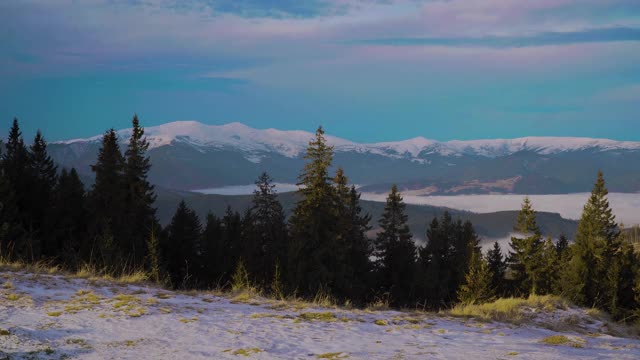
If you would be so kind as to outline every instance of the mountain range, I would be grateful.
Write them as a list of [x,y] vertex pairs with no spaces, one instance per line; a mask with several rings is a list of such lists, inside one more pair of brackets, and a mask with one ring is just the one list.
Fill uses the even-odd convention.
[[[334,165],[343,167],[352,182],[360,185],[362,191],[387,192],[391,183],[397,183],[402,190],[417,195],[443,195],[505,193],[526,194],[551,194],[589,191],[598,170],[604,170],[610,191],[623,192],[640,192],[640,142],[627,142],[604,139],[557,137],[527,137],[523,138],[440,142],[421,137],[395,142],[359,143],[333,136],[327,135],[328,142],[335,150]],[[295,183],[304,163],[303,156],[307,145],[314,135],[310,132],[269,129],[255,129],[237,122],[218,126],[191,121],[180,121],[146,128],[146,135],[150,145],[149,152],[153,165],[150,176],[152,182],[164,188],[179,190],[189,190],[251,184],[262,171],[268,171],[278,183]],[[90,166],[95,160],[101,139],[100,135],[91,138],[63,141],[50,144],[49,150],[53,158],[63,167],[74,167],[87,179],[91,178]],[[131,129],[118,130],[122,146],[126,145]]]

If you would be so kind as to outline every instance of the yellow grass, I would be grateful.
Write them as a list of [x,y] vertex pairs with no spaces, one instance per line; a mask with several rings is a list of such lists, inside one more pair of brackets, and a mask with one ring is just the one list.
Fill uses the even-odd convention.
[[564,300],[555,296],[539,296],[533,295],[528,298],[502,298],[490,303],[476,305],[466,304],[460,304],[456,306],[448,312],[451,316],[460,317],[476,318],[486,321],[496,321],[512,323],[521,323],[527,320],[529,315],[522,311],[525,308],[530,308],[542,311],[553,311],[556,309],[567,309],[568,303]]

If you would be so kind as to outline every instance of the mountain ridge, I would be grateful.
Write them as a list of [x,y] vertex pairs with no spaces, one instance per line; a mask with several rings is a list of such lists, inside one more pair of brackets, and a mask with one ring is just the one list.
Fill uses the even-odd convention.
[[[454,156],[473,155],[485,157],[494,157],[505,156],[521,151],[532,151],[545,155],[549,155],[561,152],[579,151],[590,149],[601,151],[628,150],[640,150],[640,142],[614,140],[602,138],[576,137],[532,137],[438,141],[419,136],[405,140],[368,143],[361,143],[334,136],[327,135],[328,143],[334,146],[336,152],[346,152],[351,151],[384,155],[392,157],[406,157],[419,158],[421,154],[427,155],[436,153],[443,156]],[[232,147],[249,152],[266,151],[274,151],[286,157],[296,157],[302,154],[313,134],[302,130],[256,129],[239,122],[234,122],[222,125],[210,125],[195,121],[177,121],[145,128],[151,149],[172,144],[174,142],[182,142],[198,147]],[[97,135],[89,138],[59,141],[54,144],[71,145],[81,143],[100,141],[102,135]],[[117,132],[124,143],[131,133],[131,129],[123,129]]]
[[[496,193],[532,194],[555,194],[590,191],[598,169],[604,171],[610,191],[619,192],[640,192],[640,142],[570,137],[530,137],[511,139],[452,141],[440,142],[420,137],[394,142],[359,143],[326,134],[327,142],[335,147],[333,165],[344,168],[352,183],[363,185],[363,191],[386,192],[394,182],[404,191],[433,195],[484,194]],[[152,162],[150,178],[153,183],[166,188],[181,190],[189,190],[252,184],[262,171],[266,171],[279,183],[295,183],[305,162],[303,154],[314,134],[300,130],[254,129],[238,122],[221,125],[207,125],[194,121],[181,121],[146,128],[146,134],[151,146],[148,153]],[[95,162],[101,139],[100,135],[85,139],[75,139],[49,144],[50,154],[61,167],[75,167],[87,182],[91,182],[93,177],[90,166]],[[126,146],[131,129],[118,130],[122,148]]]

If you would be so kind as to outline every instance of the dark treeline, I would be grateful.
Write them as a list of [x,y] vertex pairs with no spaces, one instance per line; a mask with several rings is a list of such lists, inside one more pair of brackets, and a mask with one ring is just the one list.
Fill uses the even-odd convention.
[[112,273],[121,273],[144,269],[153,280],[175,288],[227,288],[243,277],[266,293],[279,297],[293,295],[311,298],[320,294],[359,305],[380,301],[396,307],[445,308],[458,303],[476,304],[507,296],[561,295],[580,305],[605,309],[621,319],[637,316],[640,299],[640,273],[638,257],[629,241],[624,241],[608,202],[604,179],[601,172],[584,211],[574,243],[563,237],[555,241],[542,235],[532,203],[526,197],[514,228],[517,235],[511,239],[509,253],[504,253],[497,242],[484,256],[479,245],[480,240],[471,223],[452,218],[447,212],[426,226],[426,246],[416,246],[408,227],[403,198],[394,185],[389,194],[375,239],[368,238],[373,220],[360,207],[360,195],[341,168],[331,175],[333,148],[327,145],[322,128],[318,129],[306,152],[306,163],[299,177],[300,198],[288,220],[270,178],[265,172],[257,180],[252,205],[241,213],[229,207],[221,218],[211,213],[203,220],[182,201],[168,225],[162,229],[156,217],[154,188],[147,179],[151,165],[147,153],[149,144],[136,115],[126,149],[121,149],[117,133],[112,129],[105,133],[93,170],[96,180],[87,192],[75,169],[58,169],[47,153],[47,143],[39,131],[29,148],[24,142],[16,119],[13,123],[0,161],[0,256],[6,260],[31,261],[47,260],[73,271],[87,265]]

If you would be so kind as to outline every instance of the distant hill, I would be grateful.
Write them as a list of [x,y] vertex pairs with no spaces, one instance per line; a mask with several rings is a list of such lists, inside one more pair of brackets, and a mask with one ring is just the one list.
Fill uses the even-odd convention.
[[[221,217],[228,206],[241,213],[249,207],[251,202],[251,195],[207,195],[175,190],[158,189],[157,205],[159,209],[158,216],[163,224],[168,224],[179,202],[183,199],[197,212],[202,221],[206,215],[210,211]],[[480,235],[485,239],[506,238],[511,233],[517,216],[517,211],[506,211],[482,214],[449,209],[453,217],[471,221]],[[445,208],[423,205],[407,205],[407,213],[409,217],[409,224],[414,237],[419,240],[425,240],[426,227],[434,217],[443,215]],[[540,212],[538,216],[538,221],[545,235],[551,235],[555,237],[564,234],[572,238],[578,225],[576,221],[564,219],[558,214]],[[385,203],[362,200],[363,209],[372,215],[373,219],[371,225],[376,228],[377,222],[383,211]],[[279,198],[288,213],[293,208],[297,197],[294,192],[279,194]]]
[[[401,191],[410,191],[416,194],[443,195],[505,193],[526,194],[554,194],[590,191],[596,172],[600,169],[605,172],[609,189],[616,192],[640,192],[640,142],[623,142],[605,139],[529,137],[529,138],[440,142],[419,137],[403,141],[364,144],[329,136],[327,141],[335,147],[334,166],[342,166],[352,182],[363,185],[362,191],[387,192],[390,183],[398,183]],[[216,126],[187,121],[171,123],[145,129],[151,144],[149,153],[153,163],[150,176],[153,183],[168,189],[189,190],[234,185],[250,185],[262,171],[268,171],[277,182],[294,183],[304,162],[302,155],[313,134],[302,131],[284,131],[272,129],[254,129],[239,123]],[[77,167],[84,179],[91,179],[90,164],[94,163],[100,144],[100,135],[92,138],[72,140],[50,144],[49,150],[53,158],[64,167]],[[124,145],[131,132],[126,129],[118,132]]]

